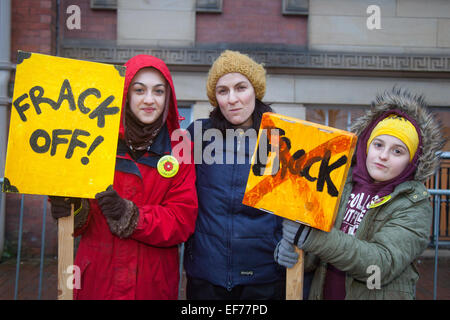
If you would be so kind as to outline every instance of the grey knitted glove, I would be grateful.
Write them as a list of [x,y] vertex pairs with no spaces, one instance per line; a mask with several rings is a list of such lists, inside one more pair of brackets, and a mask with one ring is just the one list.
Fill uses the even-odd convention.
[[287,240],[290,243],[295,245],[301,249],[309,234],[311,229],[310,227],[303,224],[298,223],[288,219],[284,219],[282,225],[283,239]]
[[288,268],[292,268],[297,262],[299,257],[298,253],[296,252],[294,246],[285,239],[283,237],[280,242],[277,245],[274,252],[274,258],[277,263]]

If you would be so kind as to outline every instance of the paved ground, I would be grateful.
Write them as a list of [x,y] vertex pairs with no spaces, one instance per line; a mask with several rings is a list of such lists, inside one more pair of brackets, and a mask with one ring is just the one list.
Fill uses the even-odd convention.
[[[434,257],[434,250],[428,250],[425,254],[418,262],[418,269],[420,273],[420,276],[416,290],[416,296],[417,300],[433,300],[433,285],[435,264]],[[438,268],[437,275],[437,300],[450,300],[450,250],[439,250]]]
[[[19,288],[17,296],[19,300],[34,300],[38,299],[40,260],[27,260],[21,262],[19,276]],[[420,274],[420,279],[417,286],[417,300],[433,300],[434,255],[434,250],[429,250],[418,260],[418,267]],[[16,262],[13,258],[5,261],[0,262],[0,300],[10,300],[14,299],[16,271]],[[450,250],[439,250],[437,300],[450,300]],[[44,261],[41,297],[42,300],[53,300],[57,298],[57,260],[49,258]],[[182,287],[180,294],[181,299],[185,299],[184,288]]]
[[[38,300],[40,263],[39,259],[21,261],[20,265],[18,290],[17,297],[18,300]],[[16,259],[9,259],[0,263],[0,300],[9,300],[14,299],[15,290],[16,268]],[[57,296],[57,260],[49,258],[44,261],[42,284],[41,297],[42,300],[54,300]]]

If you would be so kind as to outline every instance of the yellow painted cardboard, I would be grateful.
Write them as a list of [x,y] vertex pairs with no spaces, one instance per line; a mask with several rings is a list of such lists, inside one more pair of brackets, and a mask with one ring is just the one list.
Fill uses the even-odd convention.
[[5,169],[5,181],[3,191],[20,193],[93,198],[97,192],[104,191],[113,181],[124,83],[125,67],[57,57],[19,51],[16,73]]
[[[272,113],[264,113],[258,137],[258,147],[264,138],[270,135],[270,129],[279,128],[279,139],[272,143],[273,150],[278,150],[278,158],[275,152],[270,152],[268,156],[269,160],[265,166],[258,162],[257,156],[259,147],[255,149],[244,197],[243,204],[257,208],[310,226],[325,231],[330,231],[334,223],[340,199],[355,148],[357,138],[353,133],[314,123]],[[265,136],[261,134],[264,128],[269,133]]]

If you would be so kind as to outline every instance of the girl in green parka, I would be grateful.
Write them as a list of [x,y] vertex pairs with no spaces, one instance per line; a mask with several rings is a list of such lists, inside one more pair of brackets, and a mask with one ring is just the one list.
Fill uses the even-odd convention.
[[415,96],[405,90],[394,89],[378,96],[368,112],[354,123],[352,129],[358,136],[358,143],[342,196],[335,224],[329,233],[288,220],[283,220],[283,238],[277,245],[274,255],[278,263],[289,268],[297,262],[298,256],[294,249],[294,244],[305,251],[305,271],[315,271],[308,299],[414,299],[416,284],[419,276],[413,262],[421,255],[428,245],[432,218],[432,208],[424,181],[434,173],[439,164],[438,152],[444,143],[439,125],[427,109],[422,96]]

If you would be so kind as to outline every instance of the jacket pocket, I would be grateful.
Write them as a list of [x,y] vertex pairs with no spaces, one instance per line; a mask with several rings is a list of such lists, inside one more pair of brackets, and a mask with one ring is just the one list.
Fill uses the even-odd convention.
[[[74,300],[78,300],[80,291],[83,289],[84,285],[84,278],[85,272],[89,265],[90,265],[90,261],[89,260],[85,260],[80,263],[79,268],[78,275],[74,273],[74,279],[75,281],[73,289],[73,296]],[[76,278],[79,277],[78,279]]]
[[417,280],[417,277],[409,272],[407,269],[403,274],[393,281],[386,286],[384,291],[384,295],[383,299],[388,300],[411,300],[415,298],[415,288]]
[[408,290],[402,290],[398,289],[396,290],[386,290],[384,295],[384,299],[387,300],[414,300],[414,294]]

